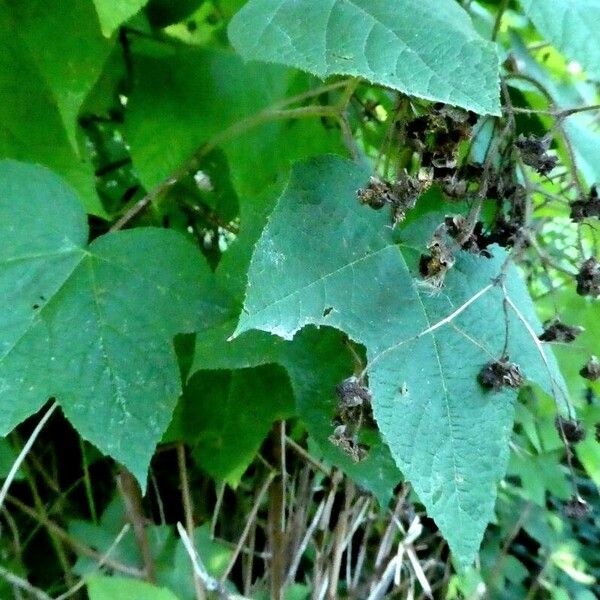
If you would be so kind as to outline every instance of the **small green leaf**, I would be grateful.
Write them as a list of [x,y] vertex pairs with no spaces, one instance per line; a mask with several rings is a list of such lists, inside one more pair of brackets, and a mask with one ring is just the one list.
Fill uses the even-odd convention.
[[250,0],[230,22],[229,33],[232,44],[245,59],[279,63],[299,68],[323,78],[332,75],[352,75],[422,98],[454,104],[482,114],[500,114],[498,57],[494,45],[479,36],[465,11],[453,0],[304,0]]
[[[442,531],[460,563],[472,562],[485,528],[492,515],[497,483],[505,473],[516,392],[511,390],[494,393],[484,390],[477,381],[478,373],[489,360],[500,357],[505,343],[506,326],[502,291],[494,284],[506,257],[497,247],[491,259],[460,253],[441,293],[435,293],[414,281],[420,249],[402,243],[388,225],[388,216],[359,205],[355,191],[367,182],[369,174],[364,168],[335,157],[324,157],[298,164],[256,247],[249,270],[247,295],[236,334],[256,328],[290,339],[307,324],[332,326],[347,332],[352,339],[366,346],[375,417],[398,465]],[[520,314],[508,313],[508,352],[512,360],[520,364],[530,380],[564,395],[564,383],[550,351],[542,359],[535,336],[528,330],[542,330],[525,286],[514,269],[509,269],[506,281],[508,295]],[[424,332],[455,312],[450,323]],[[409,238],[407,230],[399,235]]]
[[95,575],[89,578],[87,582],[88,593],[91,600],[179,600],[172,592],[165,588],[157,587],[146,582],[124,577],[108,577]]
[[148,0],[93,0],[98,16],[104,36],[109,37],[126,21],[136,14],[146,4]]
[[[6,477],[10,471],[17,457],[17,456],[7,439],[0,437],[0,480]],[[19,472],[16,479],[22,479],[23,475]]]
[[166,439],[184,440],[194,447],[193,455],[198,465],[214,478],[235,487],[254,458],[274,421],[291,417],[294,413],[294,403],[288,379],[284,371],[273,366],[265,366],[254,369],[242,369],[231,372],[197,372],[188,382]]
[[597,25],[600,20],[600,2],[596,0],[520,0],[524,10],[542,36],[548,41],[554,45],[569,58],[579,62],[590,76],[600,80],[600,47],[596,41],[597,33]]
[[46,169],[11,161],[0,162],[0,231],[3,242],[0,251],[0,287],[7,306],[0,319],[0,436],[38,409],[50,397],[56,397],[68,417],[83,437],[128,467],[144,486],[149,459],[168,424],[181,389],[179,370],[171,341],[175,334],[195,331],[211,310],[210,291],[201,294],[201,284],[211,275],[207,266],[193,246],[176,232],[156,229],[139,229],[105,235],[87,245],[87,223],[79,200],[65,184]]

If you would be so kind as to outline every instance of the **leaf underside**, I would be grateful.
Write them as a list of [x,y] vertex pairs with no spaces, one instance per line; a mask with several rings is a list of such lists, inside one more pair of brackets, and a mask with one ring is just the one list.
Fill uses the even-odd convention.
[[[355,191],[367,182],[369,174],[364,168],[336,157],[323,157],[298,164],[255,249],[249,272],[247,295],[236,333],[259,328],[289,340],[306,324],[327,325],[338,328],[366,347],[375,418],[397,464],[441,529],[460,564],[472,562],[493,511],[497,483],[505,473],[516,392],[488,392],[479,385],[476,375],[489,360],[500,357],[505,341],[506,326],[502,291],[494,286],[449,323],[426,335],[418,335],[463,305],[499,275],[506,254],[496,247],[492,260],[461,253],[442,290],[435,293],[414,279],[419,250],[403,242],[387,223],[388,216],[358,204]],[[527,377],[549,391],[564,391],[564,383],[550,351],[543,357],[531,335],[516,314],[509,313],[508,352],[512,360],[525,366]],[[510,268],[506,283],[508,294],[530,326],[539,333],[541,329],[527,291],[515,270]]]

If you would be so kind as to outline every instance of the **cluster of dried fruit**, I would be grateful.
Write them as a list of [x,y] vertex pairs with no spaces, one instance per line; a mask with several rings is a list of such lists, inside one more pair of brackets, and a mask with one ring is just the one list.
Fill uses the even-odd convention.
[[368,447],[358,441],[358,436],[361,428],[365,423],[372,424],[373,420],[371,405],[371,395],[367,387],[353,375],[336,386],[337,406],[336,419],[335,417],[336,426],[333,433],[328,439],[356,462],[360,462],[368,456]]
[[[461,143],[470,140],[476,119],[473,114],[436,103],[425,113],[397,123],[398,142],[410,157],[393,183],[372,176],[367,187],[358,191],[360,202],[378,210],[389,206],[393,226],[403,223],[408,212],[415,207],[421,195],[434,183],[450,201],[456,198],[473,202],[469,216],[449,215],[436,229],[419,261],[419,270],[424,282],[436,290],[440,290],[459,250],[489,257],[491,244],[524,250],[533,246],[535,234],[528,220],[531,210],[529,193],[518,174],[525,164],[543,177],[548,177],[558,164],[558,157],[550,151],[552,132],[542,137],[521,134],[515,139],[514,128],[507,127],[491,141],[483,165],[473,162],[470,151],[461,152]],[[364,454],[356,441],[356,422],[361,423],[365,406],[370,406],[370,393],[352,377],[338,386],[338,427],[331,439],[358,460]],[[477,378],[483,387],[496,391],[506,388],[519,389],[525,381],[521,368],[506,356],[485,363]],[[575,278],[577,294],[594,298],[600,297],[600,262],[592,256],[583,261]],[[548,343],[572,343],[583,331],[582,327],[566,324],[556,317],[545,324],[538,340]],[[600,198],[594,185],[587,196],[570,203],[570,215],[573,222],[580,223],[589,218],[600,218]],[[587,433],[579,420],[556,416],[556,428],[569,454],[571,445],[582,441]],[[589,505],[576,493],[564,507],[565,515],[576,518],[585,518],[589,513]],[[600,380],[600,361],[593,355],[580,370],[580,375],[591,381]],[[496,206],[492,217],[487,210],[485,225],[479,218],[484,200]],[[600,422],[596,426],[596,438],[600,443]]]

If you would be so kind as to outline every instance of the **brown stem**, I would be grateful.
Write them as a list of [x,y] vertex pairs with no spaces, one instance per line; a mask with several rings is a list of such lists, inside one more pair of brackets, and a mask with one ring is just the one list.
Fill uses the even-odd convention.
[[125,511],[128,520],[132,525],[136,542],[142,558],[145,574],[148,581],[153,583],[156,581],[155,574],[155,567],[146,531],[146,518],[143,510],[141,489],[136,479],[125,467],[121,467],[117,480],[117,484],[125,505]]
[[116,571],[135,578],[143,578],[145,574],[141,570],[108,558],[103,559],[103,555],[95,550],[76,539],[45,515],[38,512],[15,497],[8,495],[6,501],[31,518],[45,527],[71,548],[74,552],[97,561],[103,560],[103,563]]
[[251,528],[254,520],[255,520],[263,500],[276,475],[276,471],[271,471],[258,494],[249,515],[241,535],[231,557],[227,567],[221,576],[220,583],[223,584],[232,570],[239,555],[242,550]]
[[268,526],[269,547],[271,555],[270,573],[271,585],[271,599],[276,600],[283,600],[286,564],[285,507],[286,470],[285,449],[285,421],[278,421],[273,424],[272,437],[272,462],[279,467],[279,472],[269,490],[269,503]]

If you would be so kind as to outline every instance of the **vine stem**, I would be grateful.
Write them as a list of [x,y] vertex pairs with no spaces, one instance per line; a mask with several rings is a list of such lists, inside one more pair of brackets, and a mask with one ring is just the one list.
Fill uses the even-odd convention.
[[[503,287],[504,296],[508,304],[525,327],[533,341],[541,357],[549,376],[553,395],[558,410],[558,400],[557,387],[545,352],[541,342],[529,323],[522,313],[507,294],[505,288]],[[570,419],[572,417],[573,411],[570,401],[563,393],[562,395],[565,401],[569,417]]]
[[[196,150],[188,160],[135,204],[108,230],[113,232],[121,229],[140,214],[159,197],[185,177],[199,169],[202,159],[219,146],[257,127],[270,122],[293,119],[329,117],[338,120],[345,138],[348,134],[347,121],[343,113],[345,107],[341,108],[339,104],[335,106],[309,106],[287,109],[271,108],[239,121],[216,135]],[[296,102],[298,98],[303,99],[303,94],[288,100]]]
[[177,529],[185,549],[190,558],[195,576],[201,581],[205,589],[211,592],[217,592],[219,596],[222,600],[245,600],[243,596],[233,595],[229,593],[222,583],[210,575],[201,560],[196,550],[192,541],[183,525],[177,521]]
[[[102,556],[100,553],[76,539],[45,515],[40,514],[35,510],[18,499],[8,495],[7,498],[8,502],[16,507],[22,512],[39,523],[43,524],[49,532],[54,534],[69,546],[77,553],[97,561],[102,560]],[[143,578],[145,574],[140,568],[133,567],[105,557],[104,564],[117,572],[136,578]]]
[[47,595],[45,592],[31,584],[26,580],[9,571],[0,565],[0,576],[13,586],[26,592],[37,600],[53,600],[51,596]]
[[16,476],[18,471],[32,447],[43,428],[59,405],[55,400],[40,420],[29,437],[13,464],[0,491],[0,508],[2,508],[10,487],[12,484]]
[[563,119],[576,114],[600,110],[600,104],[596,104],[592,105],[588,105],[566,109],[558,110],[531,109],[520,107],[512,107],[511,112],[534,115],[544,115]]

